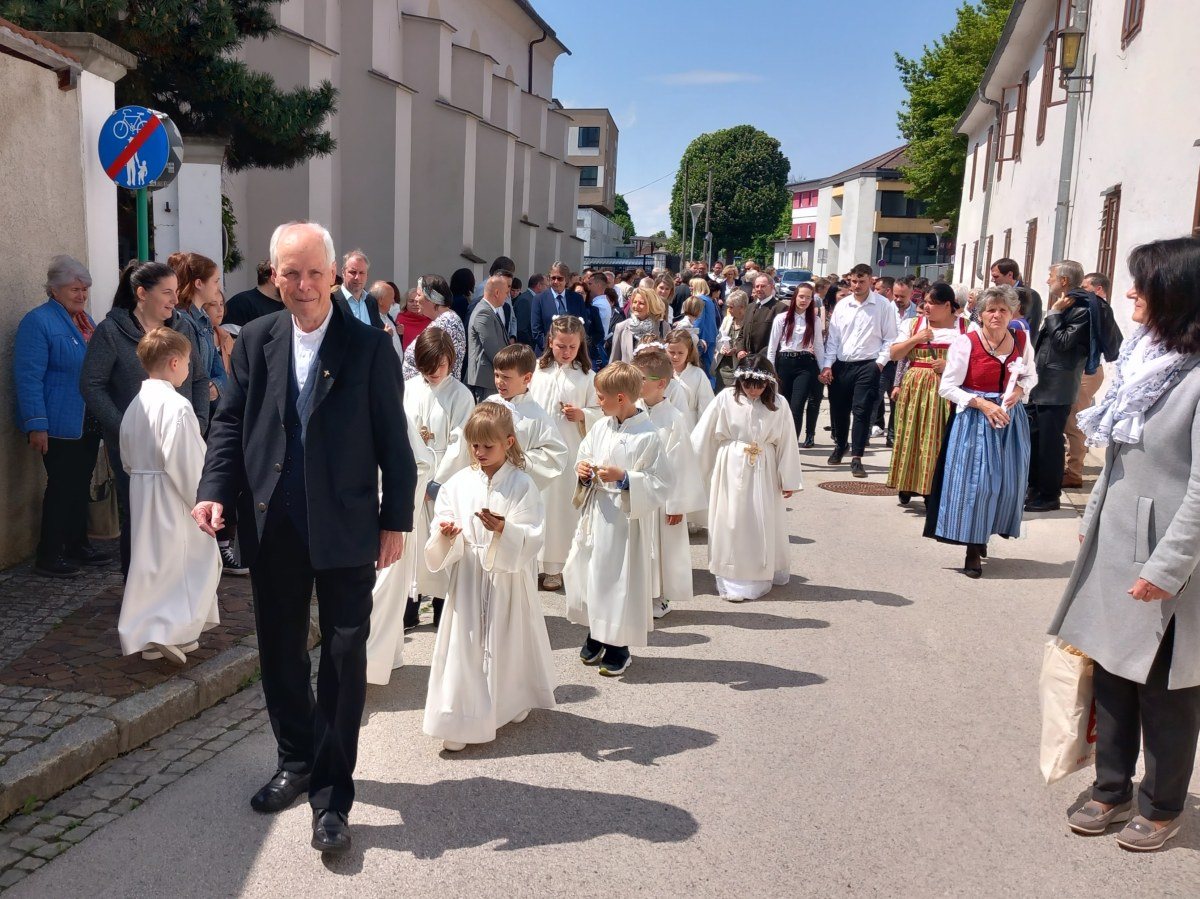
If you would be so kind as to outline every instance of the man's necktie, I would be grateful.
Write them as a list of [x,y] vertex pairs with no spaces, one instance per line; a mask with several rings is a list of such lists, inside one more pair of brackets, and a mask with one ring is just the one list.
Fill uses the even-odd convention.
[[565,305],[561,294],[555,294],[556,302],[557,312],[560,316],[566,313]]

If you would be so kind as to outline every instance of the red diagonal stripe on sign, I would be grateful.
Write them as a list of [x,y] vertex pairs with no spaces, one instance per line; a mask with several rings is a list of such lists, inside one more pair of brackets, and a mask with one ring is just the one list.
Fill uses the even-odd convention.
[[146,123],[106,170],[106,174],[111,178],[115,178],[117,174],[144,144],[150,136],[161,124],[157,116],[152,115]]

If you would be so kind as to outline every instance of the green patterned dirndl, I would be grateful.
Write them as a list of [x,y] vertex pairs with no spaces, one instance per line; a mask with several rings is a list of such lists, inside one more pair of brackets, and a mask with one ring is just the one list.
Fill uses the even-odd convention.
[[[946,359],[949,343],[926,343],[916,347],[908,355],[909,367],[902,381],[896,409],[895,442],[887,480],[888,485],[904,493],[929,495],[950,409],[949,403],[938,395],[940,376],[932,367],[933,361]],[[914,332],[918,332],[927,326],[923,315],[914,325]],[[961,318],[956,321],[959,332],[965,334],[965,326]]]

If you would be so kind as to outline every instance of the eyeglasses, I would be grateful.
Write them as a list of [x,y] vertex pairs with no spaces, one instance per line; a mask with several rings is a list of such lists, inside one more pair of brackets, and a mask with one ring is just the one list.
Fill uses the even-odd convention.
[[565,277],[560,275],[550,275],[548,280],[555,281],[566,281]]

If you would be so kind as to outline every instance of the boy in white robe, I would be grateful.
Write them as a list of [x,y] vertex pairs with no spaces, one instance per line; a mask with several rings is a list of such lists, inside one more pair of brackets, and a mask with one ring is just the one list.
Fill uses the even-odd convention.
[[675,473],[670,491],[658,517],[654,617],[661,618],[669,612],[671,601],[690,601],[693,597],[691,551],[684,517],[706,508],[707,497],[698,462],[691,446],[690,433],[683,415],[665,399],[666,388],[672,379],[671,361],[664,351],[656,348],[643,348],[634,355],[633,362],[644,378],[639,406],[645,410],[658,431],[667,457]]
[[[538,363],[529,388],[529,394],[546,412],[557,426],[559,435],[567,447],[567,459],[572,462],[588,429],[601,418],[595,395],[594,375],[588,355],[586,333],[583,321],[575,316],[563,315],[554,318],[549,331],[546,350]],[[539,559],[543,589],[553,591],[562,588],[562,572],[579,518],[579,511],[573,503],[576,480],[573,468],[565,467],[542,492],[546,513],[545,541]]]
[[[433,471],[414,515],[413,543],[421,547],[427,542],[436,496],[440,486],[469,461],[460,457],[458,442],[462,429],[476,405],[471,390],[451,375],[456,359],[453,341],[444,329],[428,326],[415,340],[413,358],[419,375],[405,382],[404,407],[416,431],[416,437],[434,454]],[[438,625],[449,581],[446,572],[430,572],[424,562],[423,553],[417,553],[417,597],[410,601],[405,609],[404,628],[409,631],[419,626],[420,597],[431,599],[434,628]]]
[[601,675],[615,677],[624,674],[631,661],[630,646],[646,646],[653,621],[651,604],[654,594],[657,514],[666,502],[671,484],[668,462],[657,430],[647,414],[636,406],[643,380],[640,372],[628,363],[616,362],[603,369],[595,378],[597,400],[606,418],[592,427],[580,446],[576,468],[580,489],[581,516],[564,572],[569,621],[590,627],[579,656],[585,665],[599,665]]
[[[373,603],[370,618],[370,631],[366,645],[367,663],[367,683],[385,685],[389,682],[392,671],[403,666],[403,649],[408,607],[416,603],[416,572],[419,556],[423,556],[423,543],[418,543],[409,532],[401,558],[377,574],[372,594]],[[410,416],[407,423],[408,437],[416,463],[417,479],[414,501],[420,508],[434,465],[434,454],[421,438]]]
[[708,408],[691,436],[702,471],[711,473],[709,511],[713,525],[709,530],[709,569],[714,575],[721,598],[735,602],[762,597],[774,586],[786,585],[790,579],[788,525],[784,501],[802,488],[801,467],[793,418],[786,403],[778,395],[775,371],[764,352],[743,358],[735,371],[735,387],[723,391]]
[[125,469],[130,476],[131,559],[117,627],[124,655],[141,651],[143,659],[165,659],[180,666],[187,662],[186,654],[197,649],[199,635],[219,623],[217,592],[222,563],[215,539],[201,532],[190,515],[202,472],[206,448],[191,403],[176,391],[189,377],[191,346],[186,337],[166,327],[151,330],[139,342],[136,354],[149,375],[123,416],[120,431],[120,454]]
[[481,403],[469,419],[463,435],[471,447],[474,465],[454,475],[439,492],[433,529],[424,550],[430,569],[450,571],[450,588],[431,663],[423,726],[426,733],[442,739],[445,751],[459,751],[469,744],[493,741],[500,726],[524,720],[531,708],[554,708],[554,663],[536,584],[536,558],[543,541],[543,508],[539,490],[521,468],[525,462],[516,440],[512,413],[499,403]]
[[[513,416],[517,441],[525,459],[525,472],[543,493],[567,465],[567,448],[551,418],[528,392],[536,361],[530,348],[522,344],[513,344],[498,351],[493,359],[494,376],[497,392],[482,402],[495,402],[508,408]],[[471,464],[471,450],[460,431],[442,466],[454,465],[456,471]],[[452,450],[455,454],[454,460],[449,456]]]

